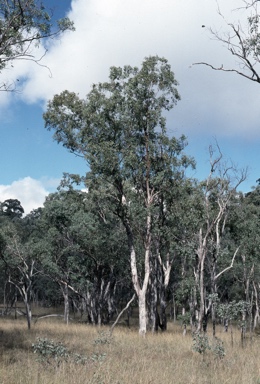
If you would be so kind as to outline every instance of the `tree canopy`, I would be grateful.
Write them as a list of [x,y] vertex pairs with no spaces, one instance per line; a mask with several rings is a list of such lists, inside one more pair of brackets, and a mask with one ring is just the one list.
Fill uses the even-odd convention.
[[[8,65],[13,66],[16,60],[32,60],[36,62],[40,61],[41,57],[35,57],[35,48],[39,43],[45,39],[55,37],[67,30],[74,30],[73,23],[67,18],[60,19],[54,22],[52,13],[44,5],[43,1],[33,0],[0,0],[0,75]],[[0,90],[13,90],[13,85],[2,80],[0,84]]]
[[[180,97],[176,88],[177,82],[169,64],[166,59],[155,56],[143,60],[141,68],[126,66],[122,68],[111,67],[108,82],[95,84],[85,100],[80,99],[76,94],[67,91],[55,96],[49,105],[44,117],[47,129],[55,129],[54,138],[74,153],[83,156],[89,167],[89,171],[83,179],[89,191],[96,190],[105,196],[112,212],[120,218],[125,228],[128,239],[133,285],[139,300],[140,333],[146,333],[146,311],[145,304],[150,271],[149,263],[152,244],[152,229],[156,218],[159,214],[164,194],[174,188],[174,180],[183,178],[185,168],[193,162],[182,153],[185,146],[185,136],[179,139],[168,137],[166,130],[166,120],[164,113],[172,109]],[[138,272],[137,261],[137,253],[143,253],[142,269],[144,268],[142,278]]]

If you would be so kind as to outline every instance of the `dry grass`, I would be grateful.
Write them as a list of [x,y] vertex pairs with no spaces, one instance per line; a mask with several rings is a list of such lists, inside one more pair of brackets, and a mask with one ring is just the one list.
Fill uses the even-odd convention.
[[[78,323],[67,326],[63,324],[61,319],[55,319],[51,318],[37,322],[29,333],[26,329],[26,324],[25,320],[0,319],[0,384],[82,384],[140,384],[180,384],[184,383],[209,384],[260,384],[260,361],[259,356],[260,338],[248,342],[244,349],[240,347],[240,335],[237,330],[234,336],[234,347],[231,347],[230,334],[225,334],[219,329],[218,335],[224,342],[226,354],[224,359],[220,360],[211,352],[207,352],[205,358],[192,350],[192,339],[190,335],[183,337],[179,326],[170,324],[168,333],[153,335],[149,334],[144,340],[139,337],[136,329],[115,328],[111,343],[94,343],[103,338],[93,326]],[[106,353],[106,359],[102,362],[90,362],[85,365],[77,364],[73,362],[64,362],[59,365],[39,362],[30,345],[35,342],[37,337],[52,339],[58,342],[62,342],[70,351],[88,356]]]

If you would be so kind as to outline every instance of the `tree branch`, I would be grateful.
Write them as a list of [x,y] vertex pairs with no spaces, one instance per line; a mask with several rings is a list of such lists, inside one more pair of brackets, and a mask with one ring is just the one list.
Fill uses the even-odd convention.
[[[205,65],[216,71],[231,72],[235,73],[249,80],[260,83],[260,76],[255,66],[260,63],[260,53],[259,14],[257,8],[257,1],[243,1],[246,6],[241,8],[246,10],[253,7],[253,11],[247,16],[247,32],[243,31],[240,21],[237,22],[237,25],[228,22],[223,15],[218,6],[218,13],[226,23],[227,27],[231,29],[231,33],[226,33],[226,35],[221,35],[213,29],[209,28],[210,33],[214,36],[215,39],[223,43],[232,55],[239,59],[239,67],[242,69],[230,68],[225,68],[223,64],[218,67],[205,62],[196,62],[191,65]],[[241,9],[240,7],[235,10]]]
[[112,335],[114,328],[118,322],[123,313],[129,308],[130,304],[134,301],[135,297],[135,292],[132,297],[127,304],[125,308],[120,312],[112,326],[111,325],[110,331],[110,335]]
[[233,256],[230,266],[229,266],[223,270],[215,276],[214,281],[215,281],[224,273],[233,267],[234,261],[237,254],[239,250],[240,246],[236,249],[236,250]]
[[257,75],[257,78],[253,78],[252,76],[247,75],[244,73],[238,70],[234,69],[225,69],[222,64],[221,67],[215,67],[212,65],[208,63],[204,62],[197,62],[199,63],[194,63],[191,65],[203,65],[208,66],[212,69],[218,71],[229,72],[233,72],[238,74],[250,80],[255,82],[260,83],[260,79]]

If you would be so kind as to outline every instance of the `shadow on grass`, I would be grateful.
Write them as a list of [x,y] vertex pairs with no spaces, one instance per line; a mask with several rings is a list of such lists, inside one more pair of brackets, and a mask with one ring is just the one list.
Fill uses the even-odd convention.
[[27,332],[21,330],[15,329],[13,330],[6,330],[4,331],[0,330],[0,350],[7,349],[28,349],[28,336],[26,336]]

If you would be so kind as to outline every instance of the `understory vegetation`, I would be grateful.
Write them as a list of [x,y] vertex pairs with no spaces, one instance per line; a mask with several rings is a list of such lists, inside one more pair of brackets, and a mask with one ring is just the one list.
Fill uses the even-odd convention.
[[[0,348],[0,375],[2,384],[28,384],[35,383],[42,384],[75,383],[106,384],[155,383],[176,384],[193,383],[217,384],[227,382],[233,384],[256,384],[260,382],[260,369],[259,356],[260,338],[255,335],[248,339],[242,348],[241,344],[240,331],[234,326],[233,347],[231,344],[230,333],[223,332],[223,327],[217,326],[217,336],[222,339],[225,352],[225,357],[218,356],[214,351],[208,350],[203,355],[194,350],[192,336],[190,332],[183,336],[181,324],[170,322],[168,332],[158,335],[149,334],[145,339],[139,337],[136,331],[138,319],[133,320],[136,324],[129,329],[121,325],[116,328],[111,338],[109,334],[109,328],[105,327],[98,328],[77,322],[73,322],[69,327],[61,323],[61,319],[40,319],[32,328],[30,332],[24,332],[24,320],[1,319],[0,326],[1,335]],[[35,353],[36,343],[41,352],[48,351],[49,346],[53,347],[54,352],[46,357],[41,353]],[[213,343],[209,335],[209,344]]]

